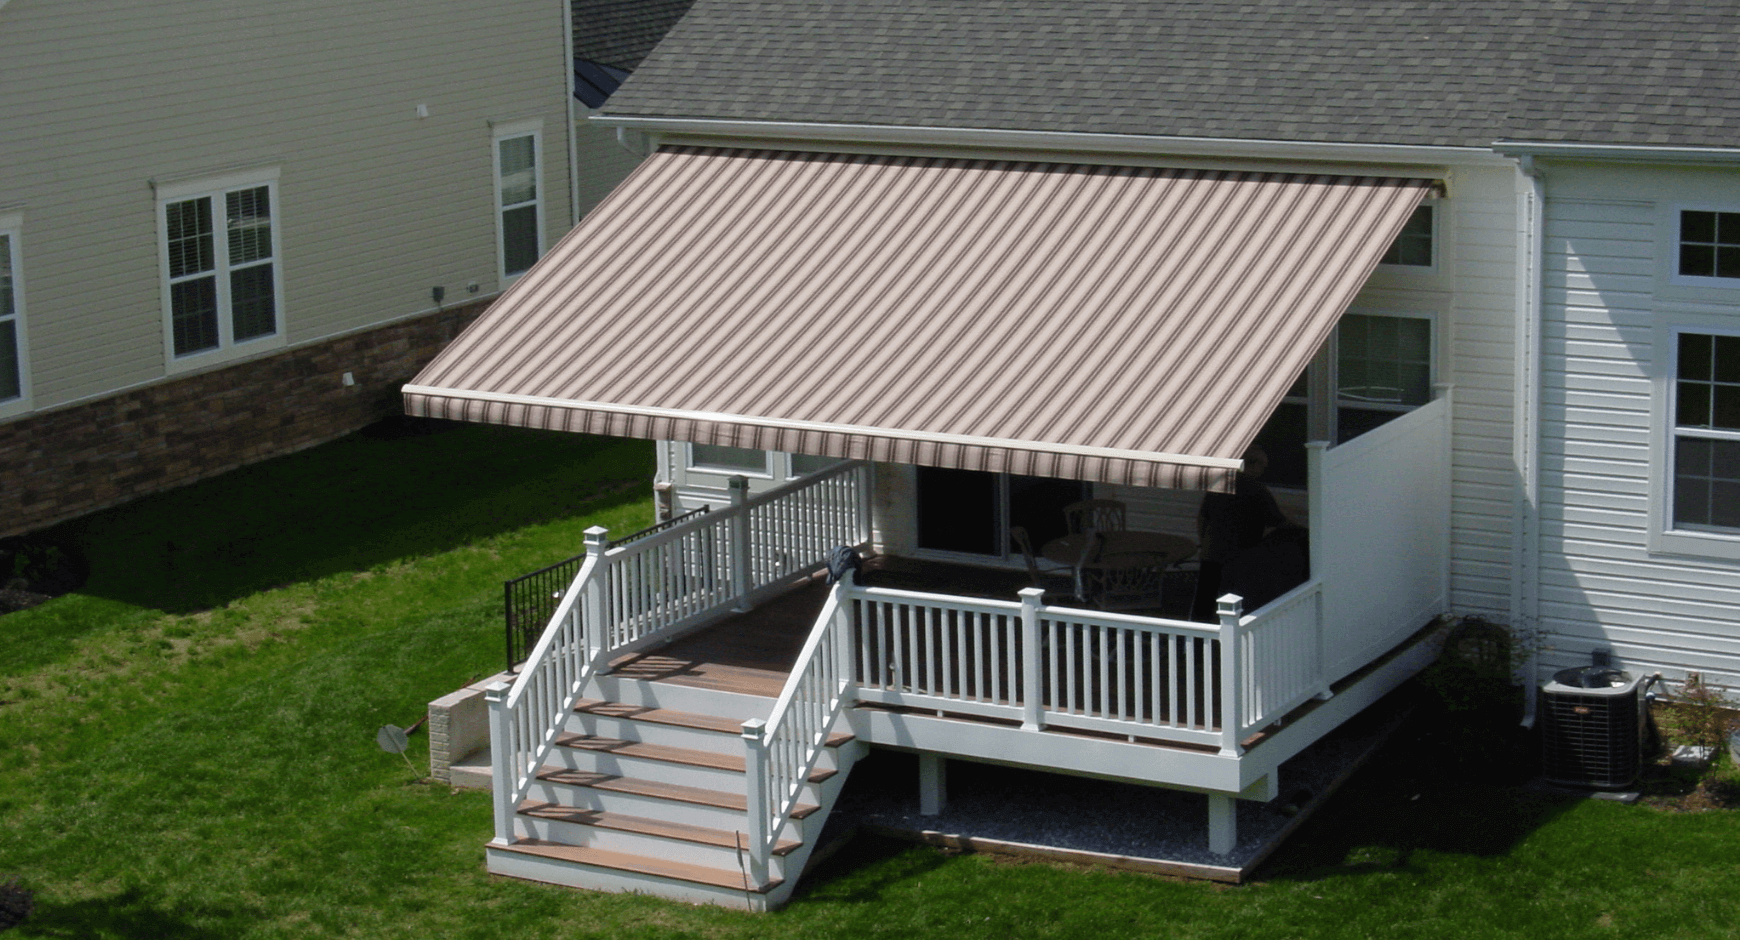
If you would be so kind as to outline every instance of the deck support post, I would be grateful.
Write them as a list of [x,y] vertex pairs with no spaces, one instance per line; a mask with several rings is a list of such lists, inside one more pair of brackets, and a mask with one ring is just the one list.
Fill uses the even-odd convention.
[[516,810],[512,796],[517,788],[512,756],[513,749],[505,702],[511,687],[507,683],[497,681],[485,688],[485,698],[489,711],[492,769],[492,797],[494,808],[495,833],[494,844],[507,845],[513,842],[513,822]]
[[765,720],[751,719],[742,723],[741,733],[745,746],[746,821],[745,834],[747,846],[739,846],[739,852],[746,854],[748,876],[751,884],[745,886],[747,891],[756,889],[767,883],[770,838],[767,829],[769,814],[767,778],[767,743],[765,739]]
[[1210,852],[1220,855],[1229,854],[1237,844],[1236,798],[1230,795],[1211,792],[1208,796],[1208,847]]
[[[582,614],[578,641],[583,644],[587,663],[593,662],[601,655],[605,641],[605,590],[609,571],[603,559],[609,548],[608,528],[593,525],[584,531],[587,557],[599,559],[593,574],[584,586],[584,593],[579,602]],[[609,673],[609,663],[599,663],[596,675]]]
[[1243,753],[1240,738],[1243,721],[1243,701],[1240,622],[1242,615],[1242,597],[1227,593],[1218,599],[1218,614],[1220,622],[1220,657],[1221,755],[1236,757]]
[[751,580],[751,538],[749,514],[743,508],[749,496],[747,478],[742,475],[732,475],[728,481],[729,498],[734,517],[731,521],[731,535],[730,568],[733,593],[737,601],[732,610],[740,613],[749,611],[752,607],[748,598]]
[[1023,731],[1043,730],[1043,646],[1040,617],[1038,610],[1044,590],[1036,587],[1020,589],[1022,632],[1022,671]]
[[924,816],[939,816],[947,806],[947,767],[946,760],[940,753],[926,752],[919,755],[919,815]]

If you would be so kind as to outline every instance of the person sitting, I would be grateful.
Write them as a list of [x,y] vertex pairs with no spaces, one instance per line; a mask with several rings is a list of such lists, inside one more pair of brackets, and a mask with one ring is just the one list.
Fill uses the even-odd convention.
[[1204,493],[1197,519],[1199,545],[1200,573],[1191,611],[1191,620],[1216,623],[1218,598],[1222,592],[1222,574],[1227,563],[1261,542],[1270,529],[1289,524],[1289,520],[1280,510],[1272,493],[1260,479],[1267,467],[1267,455],[1259,446],[1253,445],[1243,454],[1243,466],[1237,476],[1234,493]]

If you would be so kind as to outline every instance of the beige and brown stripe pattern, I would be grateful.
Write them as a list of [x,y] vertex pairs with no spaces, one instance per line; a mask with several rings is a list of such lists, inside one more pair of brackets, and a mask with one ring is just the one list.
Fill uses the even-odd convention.
[[668,147],[653,156],[404,389],[408,413],[551,429],[1141,485],[1226,489],[1243,452],[1432,184],[1428,180]]

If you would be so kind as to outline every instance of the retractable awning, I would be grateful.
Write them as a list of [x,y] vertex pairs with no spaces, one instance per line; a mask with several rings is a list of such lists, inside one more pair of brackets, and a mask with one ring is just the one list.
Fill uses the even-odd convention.
[[403,389],[409,414],[561,430],[1150,486],[1229,489],[1243,451],[1328,334],[1433,182],[1425,179],[1244,172],[666,146],[657,152]]

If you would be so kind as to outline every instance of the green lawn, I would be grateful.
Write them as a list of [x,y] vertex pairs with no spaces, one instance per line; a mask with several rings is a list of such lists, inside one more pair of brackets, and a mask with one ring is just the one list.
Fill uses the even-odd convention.
[[[650,444],[480,428],[398,439],[354,437],[91,518],[60,533],[88,545],[96,570],[84,591],[0,620],[0,876],[19,874],[36,893],[39,910],[16,937],[230,938],[309,937],[892,937],[1708,937],[1740,934],[1740,822],[1733,813],[1679,814],[1446,781],[1429,751],[1398,744],[1334,799],[1263,871],[1259,883],[1238,888],[965,856],[861,839],[807,881],[790,907],[771,915],[740,914],[629,896],[603,896],[496,878],[483,873],[481,845],[491,834],[487,796],[430,785],[372,742],[380,724],[411,724],[427,701],[501,665],[500,580],[577,552],[583,528],[598,523],[624,534],[650,521]],[[410,757],[426,766],[426,738],[416,735]]]

